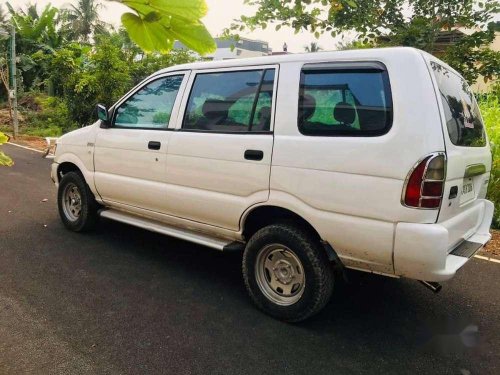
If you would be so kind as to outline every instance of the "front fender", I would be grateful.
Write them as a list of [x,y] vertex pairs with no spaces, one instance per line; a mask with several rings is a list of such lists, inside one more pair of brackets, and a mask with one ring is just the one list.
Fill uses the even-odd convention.
[[[54,176],[54,169],[56,169],[56,173],[60,166],[64,163],[70,163],[76,166],[82,174],[84,178],[90,189],[97,198],[99,197],[97,190],[95,186],[94,177],[93,154],[93,149],[88,150],[80,146],[71,146],[72,149],[78,148],[79,149],[84,149],[79,151],[77,155],[74,151],[65,150],[63,145],[58,145],[57,155],[54,160],[53,169],[52,173]],[[85,157],[84,160],[78,155],[84,153]],[[56,182],[57,184],[59,181],[59,176],[55,175]],[[55,163],[56,167],[54,167]]]

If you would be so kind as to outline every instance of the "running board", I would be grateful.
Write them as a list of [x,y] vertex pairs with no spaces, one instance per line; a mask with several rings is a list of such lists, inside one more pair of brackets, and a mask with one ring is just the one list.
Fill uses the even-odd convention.
[[152,220],[143,217],[137,216],[120,211],[111,209],[104,209],[98,212],[101,217],[138,227],[154,232],[170,236],[198,244],[202,245],[222,251],[239,251],[244,249],[244,244],[237,241],[230,241],[219,238],[213,237],[200,233],[174,227],[167,224]]

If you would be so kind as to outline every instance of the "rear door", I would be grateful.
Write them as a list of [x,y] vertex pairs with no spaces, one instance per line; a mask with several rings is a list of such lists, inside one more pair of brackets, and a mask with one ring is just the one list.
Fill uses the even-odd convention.
[[167,189],[168,213],[175,216],[232,230],[238,230],[240,217],[247,208],[257,203],[266,201],[269,196],[269,182],[273,140],[273,118],[278,66],[260,66],[258,67],[232,68],[193,71],[181,107],[176,131],[171,134],[168,152],[167,175]]
[[[435,82],[438,98],[438,103],[441,109],[444,136],[447,158],[446,180],[443,200],[438,221],[442,222],[461,214],[477,205],[486,195],[491,165],[491,153],[479,109],[473,94],[465,80],[455,72],[439,62],[430,60],[430,66]],[[477,215],[470,213],[467,220],[463,220],[461,227],[455,235],[464,237],[478,225],[479,209]]]

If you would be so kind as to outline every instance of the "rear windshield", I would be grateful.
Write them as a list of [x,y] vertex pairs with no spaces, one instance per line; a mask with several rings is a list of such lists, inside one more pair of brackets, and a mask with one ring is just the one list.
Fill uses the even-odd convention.
[[486,138],[478,107],[474,96],[465,80],[445,67],[435,62],[431,62],[431,66],[437,81],[444,110],[446,124],[451,142],[457,146],[476,147],[481,147],[486,145]]

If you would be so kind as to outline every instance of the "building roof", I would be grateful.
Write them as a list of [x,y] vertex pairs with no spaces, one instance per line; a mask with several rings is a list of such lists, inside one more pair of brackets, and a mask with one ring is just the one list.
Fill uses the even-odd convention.
[[218,48],[230,48],[233,46],[236,48],[252,51],[269,53],[271,50],[269,47],[268,42],[258,40],[254,40],[245,38],[239,38],[239,40],[223,38],[214,38]]
[[[251,51],[262,52],[270,54],[272,50],[269,46],[268,42],[259,40],[254,40],[246,38],[239,38],[239,40],[232,38],[214,38],[218,49],[221,48],[231,48],[233,45],[235,49],[236,48]],[[178,41],[174,42],[174,49],[188,49],[185,45]]]

